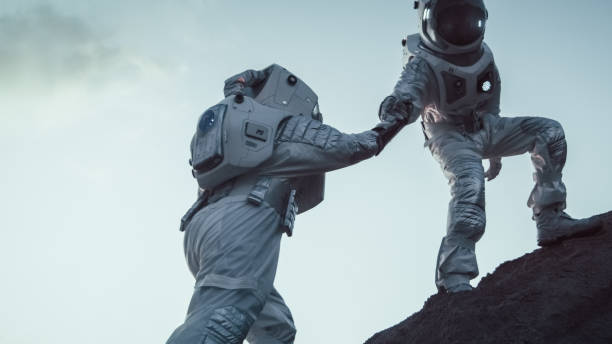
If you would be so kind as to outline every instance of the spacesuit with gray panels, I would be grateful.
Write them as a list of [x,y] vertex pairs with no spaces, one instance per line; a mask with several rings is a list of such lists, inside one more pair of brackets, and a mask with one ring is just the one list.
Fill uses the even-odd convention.
[[168,340],[169,344],[218,343],[241,343],[245,338],[251,343],[293,343],[296,331],[290,311],[273,285],[278,261],[282,233],[292,234],[295,216],[316,206],[323,198],[325,172],[345,167],[376,155],[406,123],[407,109],[398,109],[397,115],[390,114],[373,129],[356,134],[345,134],[323,123],[318,107],[317,95],[301,80],[280,66],[273,65],[261,71],[248,70],[226,80],[225,99],[201,114],[191,145],[193,173],[199,184],[199,198],[182,219],[181,230],[185,230],[184,249],[187,263],[196,280],[194,290],[185,322],[177,328]]
[[[501,157],[522,154],[529,151],[536,171],[534,175],[535,185],[528,199],[528,206],[532,208],[538,231],[538,244],[544,246],[573,235],[584,234],[597,228],[599,224],[598,217],[576,221],[564,213],[566,190],[561,178],[566,158],[566,143],[563,129],[557,121],[540,117],[501,117],[499,113],[501,82],[491,49],[483,42],[487,13],[483,0],[423,0],[414,3],[419,15],[419,33],[403,39],[405,66],[391,96],[384,100],[381,107],[391,109],[399,103],[410,104],[413,112],[411,118],[421,116],[427,146],[440,165],[451,189],[446,237],[442,240],[436,267],[436,285],[442,291],[452,292],[472,290],[469,281],[479,275],[475,253],[475,244],[483,235],[485,227],[485,178],[490,180],[496,177],[501,168]],[[481,159],[490,159],[489,171],[484,171]]]

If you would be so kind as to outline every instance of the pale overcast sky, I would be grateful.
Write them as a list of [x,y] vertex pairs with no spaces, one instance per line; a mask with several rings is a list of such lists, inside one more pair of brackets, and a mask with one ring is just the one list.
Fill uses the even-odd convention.
[[[222,99],[223,79],[247,68],[261,68],[277,62],[302,77],[318,94],[326,122],[346,132],[362,131],[376,124],[379,101],[390,92],[401,70],[401,37],[417,30],[412,1],[217,1],[213,0],[151,1],[4,0],[0,6],[0,268],[0,344],[162,343],[183,320],[194,282],[184,262],[179,219],[194,200],[196,187],[188,165],[188,145],[200,112]],[[359,343],[417,311],[435,290],[433,278],[437,249],[444,234],[449,191],[439,167],[424,146],[418,122],[404,130],[383,154],[360,165],[328,174],[325,202],[297,219],[294,237],[283,239],[276,286],[291,308],[298,328],[297,343]],[[486,40],[494,52],[503,82],[502,111],[504,115],[543,115],[559,120],[564,126],[570,149],[564,178],[569,192],[568,213],[582,217],[612,209],[611,99],[612,70],[609,66],[612,2],[601,0],[490,1]],[[482,277],[506,260],[516,258],[536,248],[535,227],[525,203],[532,186],[532,169],[528,155],[504,159],[500,177],[487,185],[487,231],[476,247]]]

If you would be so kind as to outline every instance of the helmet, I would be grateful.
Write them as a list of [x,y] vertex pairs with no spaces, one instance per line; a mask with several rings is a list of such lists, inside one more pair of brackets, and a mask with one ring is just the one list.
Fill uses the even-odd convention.
[[426,47],[438,52],[446,54],[459,54],[473,52],[480,49],[484,37],[486,21],[488,17],[488,13],[484,4],[483,0],[421,0],[415,2],[415,8],[418,9],[420,35],[422,40]]

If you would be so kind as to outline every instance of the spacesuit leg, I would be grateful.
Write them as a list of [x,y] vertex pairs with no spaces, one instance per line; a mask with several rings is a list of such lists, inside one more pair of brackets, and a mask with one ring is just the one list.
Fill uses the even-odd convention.
[[274,287],[267,299],[263,309],[252,326],[247,336],[247,341],[251,344],[293,344],[296,332],[291,312],[280,295]]
[[222,199],[199,212],[187,226],[184,243],[187,262],[196,279],[195,288],[185,322],[177,328],[168,340],[167,344],[237,344],[242,343],[254,322],[258,317],[273,289],[273,282],[277,266],[282,233],[279,228],[280,217],[275,210],[263,204],[259,207],[251,205],[244,200],[227,202]]
[[566,161],[567,147],[563,129],[557,121],[540,117],[528,117],[502,118],[490,116],[485,119],[485,126],[489,132],[490,141],[485,150],[487,156],[504,156],[520,154],[529,151],[536,171],[534,177],[535,185],[528,199],[528,206],[532,208],[538,232],[538,245],[543,246],[550,245],[566,238],[593,233],[602,227],[601,217],[597,216],[581,219],[574,219],[563,211],[566,206],[566,189],[562,179],[562,170]]
[[488,143],[485,148],[485,157],[495,157],[519,155],[527,152],[531,152],[531,159],[536,171],[534,175],[535,185],[528,199],[528,206],[534,209],[536,213],[545,208],[554,204],[559,204],[565,209],[566,190],[561,178],[567,155],[567,146],[563,129],[559,122],[551,119],[540,117],[500,117],[489,115],[484,118],[484,125],[488,135]]
[[425,124],[426,132],[429,138],[429,147],[434,157],[440,164],[446,177],[449,181],[451,196],[448,213],[447,228],[447,235],[443,238],[438,255],[436,270],[436,284],[440,290],[452,290],[460,286],[469,287],[469,280],[475,278],[478,274],[478,268],[475,253],[475,244],[483,235],[486,223],[485,208],[484,169],[483,171],[481,145],[476,134],[465,134],[453,127],[440,124]]

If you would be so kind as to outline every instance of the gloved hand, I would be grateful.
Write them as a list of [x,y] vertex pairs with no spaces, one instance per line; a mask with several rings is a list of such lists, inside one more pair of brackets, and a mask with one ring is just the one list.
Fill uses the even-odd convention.
[[410,122],[410,117],[412,113],[412,104],[399,101],[395,96],[387,96],[382,102],[379,109],[379,117],[381,121],[375,126],[372,130],[378,133],[378,137],[377,141],[378,145],[378,151],[376,155],[378,155],[393,137],[406,125]]
[[412,104],[408,102],[402,102],[396,97],[392,95],[386,97],[380,104],[378,116],[381,121],[393,121],[397,119],[404,121],[409,121],[412,114]]
[[497,177],[502,167],[501,158],[502,157],[497,157],[493,158],[489,158],[489,167],[487,171],[485,172],[485,176],[487,179],[487,181],[490,181]]
[[224,96],[226,97],[240,93],[252,97],[253,95],[252,89],[260,84],[265,81],[267,77],[266,70],[247,70],[243,72],[235,75],[225,80],[224,89]]

